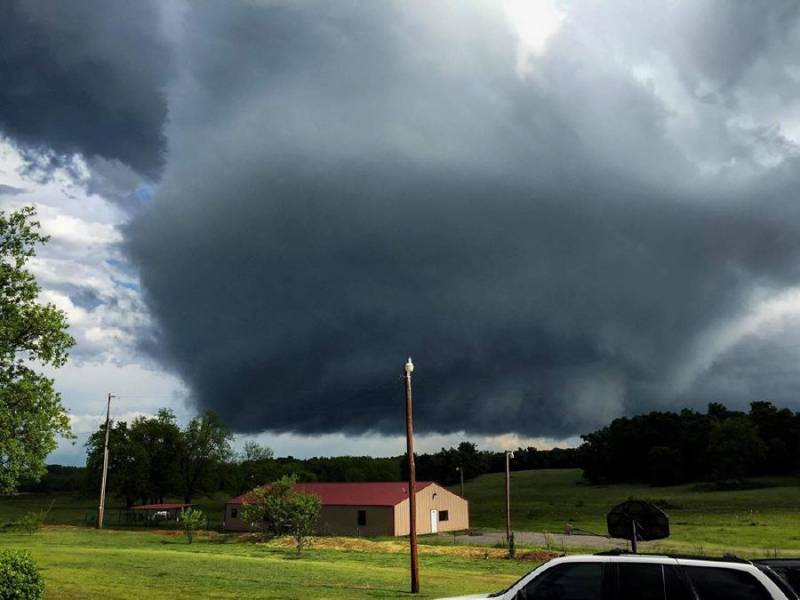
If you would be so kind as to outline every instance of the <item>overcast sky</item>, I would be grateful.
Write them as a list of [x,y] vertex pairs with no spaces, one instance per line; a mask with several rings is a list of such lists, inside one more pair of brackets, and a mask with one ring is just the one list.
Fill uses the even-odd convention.
[[622,415],[723,402],[737,408],[762,398],[800,410],[800,5],[796,1],[598,0],[331,2],[11,1],[0,7],[0,209],[35,203],[51,243],[32,264],[47,299],[66,310],[78,342],[69,365],[54,374],[81,441],[62,445],[51,461],[82,463],[85,434],[99,424],[107,391],[120,395],[114,410],[124,419],[170,406],[182,421],[205,409],[217,410],[242,439],[259,439],[283,455],[402,453],[402,365],[409,354],[415,360],[415,419],[423,451],[471,438],[486,448],[577,443],[577,436]]

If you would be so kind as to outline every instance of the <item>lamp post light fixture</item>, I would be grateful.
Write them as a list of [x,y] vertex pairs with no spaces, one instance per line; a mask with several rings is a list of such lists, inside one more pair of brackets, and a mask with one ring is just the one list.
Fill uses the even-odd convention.
[[409,356],[404,368],[405,374],[406,418],[407,453],[408,471],[409,515],[410,568],[411,572],[411,593],[415,594],[419,593],[419,575],[417,541],[416,496],[416,483],[414,449],[412,396],[411,375],[415,368]]
[[510,478],[510,459],[514,459],[514,452],[506,450],[505,453],[505,472],[506,476],[505,481],[506,516],[506,527],[507,541],[510,547],[512,537],[511,514]]

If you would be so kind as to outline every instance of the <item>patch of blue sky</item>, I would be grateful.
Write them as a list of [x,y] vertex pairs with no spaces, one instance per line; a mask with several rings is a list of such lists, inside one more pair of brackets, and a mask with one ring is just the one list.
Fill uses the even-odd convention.
[[79,288],[76,292],[69,295],[71,302],[75,305],[90,311],[103,304],[103,302],[93,290],[83,288]]
[[127,278],[133,279],[137,278],[135,269],[126,260],[114,258],[106,258],[104,262],[115,271],[119,274],[121,274]]
[[137,292],[141,290],[141,287],[138,282],[134,281],[122,281],[112,278],[113,283],[117,286],[125,288],[130,290],[137,291]]
[[156,186],[152,184],[147,183],[145,184],[140,184],[132,194],[132,197],[141,204],[149,204],[154,198],[156,191]]

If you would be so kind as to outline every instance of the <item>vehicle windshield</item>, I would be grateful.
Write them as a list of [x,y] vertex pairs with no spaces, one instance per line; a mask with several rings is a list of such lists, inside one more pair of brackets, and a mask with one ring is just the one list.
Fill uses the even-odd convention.
[[531,571],[530,571],[519,578],[506,588],[500,591],[489,594],[488,597],[492,598],[496,597],[500,597],[508,592],[514,587],[519,584],[522,580],[527,578],[528,576],[537,571],[546,565],[550,561],[546,561]]
[[757,564],[756,566],[772,580],[790,600],[799,600],[800,597],[789,582],[789,579],[783,571],[778,567],[773,567]]
[[488,597],[493,598],[502,596],[508,592],[530,574],[530,572],[524,575],[515,581],[505,589],[489,594],[488,593]]

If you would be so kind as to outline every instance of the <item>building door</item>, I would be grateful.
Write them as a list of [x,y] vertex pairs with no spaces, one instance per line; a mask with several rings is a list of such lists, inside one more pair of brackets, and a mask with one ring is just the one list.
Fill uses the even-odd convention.
[[438,510],[431,510],[430,516],[431,524],[431,533],[438,533]]

